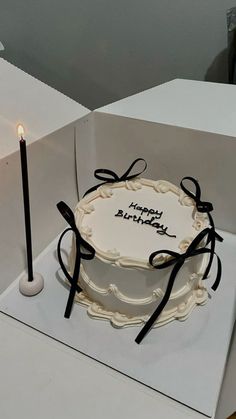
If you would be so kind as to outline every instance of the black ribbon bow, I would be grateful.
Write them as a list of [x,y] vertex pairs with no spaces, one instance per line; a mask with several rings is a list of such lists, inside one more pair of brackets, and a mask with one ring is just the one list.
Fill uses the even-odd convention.
[[[84,195],[84,196],[91,192],[95,190],[100,186],[107,183],[115,183],[123,181],[130,180],[138,176],[143,173],[146,169],[147,165],[146,161],[142,158],[137,158],[137,159],[133,161],[133,162],[123,175],[119,177],[114,171],[107,169],[97,169],[94,171],[94,175],[98,180],[102,180],[103,182],[90,188]],[[132,174],[130,174],[130,173],[135,165],[140,161],[144,162],[144,168],[136,173]]]
[[[94,258],[95,252],[94,248],[82,238],[76,226],[74,215],[72,211],[65,202],[61,201],[56,205],[61,214],[70,226],[70,228],[67,228],[61,235],[59,239],[57,249],[58,259],[62,270],[64,274],[70,283],[71,284],[70,291],[68,299],[64,316],[66,318],[70,317],[71,312],[76,291],[81,292],[82,290],[77,283],[79,276],[81,260],[82,259],[90,260]],[[61,243],[63,238],[68,231],[73,231],[75,235],[76,243],[76,252],[75,263],[74,267],[73,276],[70,275],[65,266],[62,259],[61,252]],[[82,247],[85,251],[85,252],[81,250]]]
[[[195,201],[197,210],[200,212],[206,212],[209,219],[210,227],[204,229],[197,235],[188,248],[185,253],[181,254],[168,250],[160,250],[152,253],[149,258],[149,263],[156,269],[163,269],[168,267],[174,265],[170,275],[166,290],[162,300],[154,312],[148,320],[134,341],[139,344],[143,339],[163,310],[169,300],[176,277],[179,271],[187,259],[202,254],[209,254],[209,260],[202,279],[205,280],[209,273],[213,260],[215,254],[217,258],[217,273],[215,281],[211,288],[215,291],[217,289],[221,279],[222,267],[219,256],[215,252],[215,244],[216,240],[222,242],[223,238],[215,231],[215,227],[213,219],[210,213],[213,209],[211,202],[203,202],[200,200],[201,196],[201,190],[197,181],[191,177],[184,177],[180,184],[183,191],[191,198]],[[170,259],[163,263],[155,265],[155,259],[158,254],[164,255],[163,254],[170,256]],[[188,180],[192,182],[196,189],[196,193],[191,192],[184,186],[183,181]],[[206,242],[204,246],[200,247],[202,242]],[[210,248],[205,247],[210,244]]]

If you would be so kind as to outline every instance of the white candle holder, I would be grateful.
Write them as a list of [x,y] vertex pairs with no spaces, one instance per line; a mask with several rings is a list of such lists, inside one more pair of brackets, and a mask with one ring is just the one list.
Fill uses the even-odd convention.
[[33,281],[29,281],[27,275],[25,275],[20,279],[19,284],[19,289],[22,295],[23,294],[25,296],[32,296],[36,295],[41,292],[44,287],[44,280],[41,274],[34,272],[33,277]]

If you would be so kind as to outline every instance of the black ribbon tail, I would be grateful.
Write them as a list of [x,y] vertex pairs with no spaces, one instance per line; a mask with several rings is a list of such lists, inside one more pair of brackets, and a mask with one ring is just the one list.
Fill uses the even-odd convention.
[[[73,280],[71,276],[68,272],[66,268],[62,259],[61,252],[61,243],[63,238],[68,231],[73,231],[72,228],[69,228],[65,230],[61,235],[58,242],[57,249],[58,260],[62,270],[65,276],[72,286]],[[81,292],[82,290],[77,283],[77,292]]]
[[[83,290],[79,287],[78,286],[77,282],[79,277],[80,268],[80,264],[81,262],[79,253],[77,251],[76,257],[74,270],[72,280],[71,286],[67,303],[64,315],[65,318],[70,318],[71,313],[74,300],[77,289],[79,288],[80,292]],[[77,244],[76,242],[76,247],[78,246],[78,242]],[[77,238],[76,241],[77,242]]]
[[216,255],[217,259],[217,275],[215,280],[214,283],[211,288],[215,291],[216,291],[220,283],[222,272],[222,264],[220,259],[218,255]]
[[210,254],[210,255],[207,267],[206,268],[205,272],[203,276],[203,280],[207,278],[209,274],[212,264],[215,252],[215,237],[213,232],[211,243]]
[[163,310],[169,300],[170,296],[175,280],[177,274],[183,264],[183,260],[181,262],[175,265],[171,273],[164,296],[157,308],[148,320],[135,339],[136,344],[142,343],[141,342],[149,331]]
[[[82,238],[78,232],[74,234],[76,234],[76,249],[77,249],[74,269],[73,276],[72,278],[70,291],[64,316],[65,318],[69,318],[71,314],[72,309],[75,296],[76,292],[80,292],[83,290],[81,289],[77,282],[79,278],[80,268],[81,262],[81,258],[89,260],[93,258],[95,253],[95,252],[91,245],[90,245],[83,239]],[[84,253],[80,251],[80,246],[84,246],[85,250],[89,253]]]
[[77,292],[81,292],[82,290],[77,283],[80,267],[80,257],[77,251],[73,276],[72,278],[70,274],[69,274],[66,268],[62,259],[61,252],[61,243],[63,238],[68,231],[73,231],[72,228],[67,228],[61,235],[58,242],[57,248],[58,260],[60,264],[62,270],[64,274],[68,280],[70,284],[70,290],[68,299],[64,315],[65,319],[70,317],[74,299],[76,291]]
[[70,289],[69,296],[68,298],[66,307],[64,315],[65,318],[69,319],[71,314],[73,304],[75,296],[76,290],[76,286],[73,286],[73,283]]

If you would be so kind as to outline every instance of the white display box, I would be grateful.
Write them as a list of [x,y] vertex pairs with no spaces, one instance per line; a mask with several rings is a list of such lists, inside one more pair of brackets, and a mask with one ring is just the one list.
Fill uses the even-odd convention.
[[194,82],[186,80],[176,80],[125,99],[100,109],[77,122],[77,137],[78,179],[81,193],[97,182],[93,177],[93,168],[109,168],[121,175],[135,158],[140,157],[145,158],[148,164],[148,170],[142,175],[155,179],[166,179],[178,185],[183,176],[192,176],[198,179],[202,189],[203,198],[214,203],[214,217],[217,227],[223,230],[235,233],[236,229],[235,215],[236,211],[236,196],[234,192],[236,142],[235,98],[236,94],[236,86],[232,86],[201,82]]
[[[183,176],[190,175],[198,179],[202,188],[202,199],[214,202],[214,217],[218,228],[235,234],[235,218],[236,200],[234,192],[234,165],[236,125],[233,116],[236,106],[234,102],[236,87],[222,86],[209,83],[177,80],[172,82],[92,112],[78,115],[78,119],[29,147],[29,159],[32,166],[31,176],[32,192],[31,196],[33,229],[37,249],[49,243],[63,225],[63,220],[56,216],[55,205],[58,200],[65,200],[72,208],[77,200],[77,189],[81,195],[90,187],[97,183],[92,174],[96,168],[109,168],[121,175],[135,158],[140,157],[145,158],[149,168],[143,176],[159,179],[166,179],[178,184]],[[206,398],[191,400],[191,394],[181,401],[209,416],[214,417],[235,315],[234,310],[235,298],[233,281],[229,280],[233,288],[225,288],[226,293],[230,292],[230,301],[226,301],[227,309],[226,323],[222,323],[223,337],[219,336],[219,347],[223,348],[220,354],[220,363],[214,388],[206,387]],[[21,191],[19,179],[17,189],[13,186],[17,180],[17,175],[12,175],[8,170],[9,182],[1,182],[1,186],[6,188],[6,195],[9,199],[4,200],[5,234],[2,244],[6,256],[10,254],[15,260],[23,241],[18,242],[18,237],[23,238],[22,213],[20,221],[18,210]],[[232,235],[232,243],[229,254],[230,277],[232,280],[234,261],[234,235]],[[12,309],[13,316],[20,318],[17,306],[22,313],[21,305],[16,303]],[[6,275],[13,272],[9,261],[9,266],[4,264]],[[42,319],[39,314],[33,327],[38,328]],[[167,388],[164,393],[178,399],[177,393],[173,394]],[[10,302],[2,310],[11,315]],[[196,351],[199,355],[198,362],[204,354],[196,345]],[[222,277],[222,287],[227,287],[227,278]],[[0,168],[6,171],[7,161]],[[17,167],[17,155],[12,166]],[[17,238],[14,243],[12,239],[14,234]],[[91,328],[96,327],[90,320]],[[4,297],[0,305],[4,307]],[[53,332],[48,334],[57,338]],[[214,346],[209,351],[214,353]],[[61,322],[57,316],[56,322]]]

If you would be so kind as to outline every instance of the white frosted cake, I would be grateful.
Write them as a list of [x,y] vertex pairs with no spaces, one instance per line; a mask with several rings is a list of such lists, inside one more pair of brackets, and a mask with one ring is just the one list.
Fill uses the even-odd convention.
[[[95,250],[95,257],[91,260],[83,260],[81,265],[79,283],[83,291],[76,295],[76,300],[87,306],[88,314],[96,318],[108,319],[114,326],[119,327],[145,323],[161,301],[164,295],[173,266],[162,269],[154,269],[149,262],[149,258],[152,253],[162,249],[180,253],[184,253],[197,234],[209,225],[207,214],[197,212],[195,202],[184,193],[181,189],[166,181],[156,181],[136,178],[133,180],[107,184],[88,194],[78,203],[75,213],[76,225],[82,236]],[[206,302],[208,295],[202,281],[202,277],[208,260],[208,255],[197,255],[186,260],[177,275],[169,300],[157,320],[155,325],[162,325],[174,319],[185,320],[195,306]],[[72,273],[75,260],[75,243],[73,241],[69,264]],[[170,257],[163,252],[154,262],[161,264]]]

